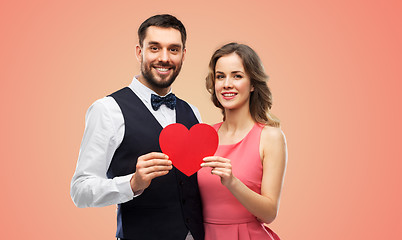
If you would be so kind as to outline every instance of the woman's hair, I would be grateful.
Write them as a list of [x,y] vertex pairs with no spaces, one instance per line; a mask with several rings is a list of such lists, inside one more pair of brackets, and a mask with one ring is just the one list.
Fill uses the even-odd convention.
[[223,120],[225,120],[225,110],[218,100],[215,91],[215,69],[218,59],[229,54],[236,53],[242,60],[244,69],[250,80],[251,84],[254,88],[254,91],[250,93],[250,99],[249,106],[251,115],[254,121],[264,124],[276,127],[280,127],[280,120],[270,113],[270,111],[272,104],[272,95],[267,85],[268,77],[265,72],[264,68],[260,59],[254,50],[247,45],[235,43],[229,43],[216,50],[211,59],[209,65],[209,72],[206,78],[206,87],[211,96],[212,101],[214,105],[222,110],[223,116]]

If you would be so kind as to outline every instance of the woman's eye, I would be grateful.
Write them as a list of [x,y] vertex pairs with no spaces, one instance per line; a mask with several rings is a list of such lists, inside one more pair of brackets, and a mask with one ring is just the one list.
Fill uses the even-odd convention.
[[235,77],[234,75],[235,79],[241,79],[242,77],[242,75],[235,75]]
[[218,75],[217,74],[216,79],[223,79],[225,77],[222,75]]

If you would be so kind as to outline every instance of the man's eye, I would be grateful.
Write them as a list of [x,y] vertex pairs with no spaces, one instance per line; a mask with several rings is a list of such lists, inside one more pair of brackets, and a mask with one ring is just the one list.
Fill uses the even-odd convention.
[[151,47],[150,49],[153,51],[157,51],[159,49],[156,47]]
[[172,52],[176,52],[180,51],[176,48],[173,48],[169,50]]

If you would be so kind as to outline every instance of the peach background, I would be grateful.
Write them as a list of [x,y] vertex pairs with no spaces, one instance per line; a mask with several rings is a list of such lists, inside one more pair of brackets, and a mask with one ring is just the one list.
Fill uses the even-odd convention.
[[288,142],[289,160],[279,215],[271,227],[284,239],[399,239],[402,234],[401,180],[402,160],[400,137],[402,133],[401,100],[402,25],[400,1],[321,1],[317,0],[289,1],[156,1],[26,1],[17,0],[0,2],[1,104],[1,187],[1,239],[113,239],[115,228],[115,207],[79,209],[74,206],[69,195],[70,180],[74,171],[84,127],[84,117],[87,109],[93,101],[127,85],[138,71],[138,65],[134,56],[134,47],[137,42],[136,31],[140,23],[153,14],[166,12],[176,15],[187,27],[189,37],[187,57],[182,72],[174,86],[174,92],[198,107],[206,123],[213,123],[220,120],[220,113],[211,104],[203,82],[210,56],[217,47],[231,40],[249,44],[259,53],[270,76],[270,86],[274,96],[273,112],[281,119]]

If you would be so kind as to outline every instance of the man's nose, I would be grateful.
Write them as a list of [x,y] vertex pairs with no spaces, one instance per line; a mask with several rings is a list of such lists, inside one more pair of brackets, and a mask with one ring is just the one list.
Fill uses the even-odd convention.
[[159,58],[158,60],[162,62],[168,62],[169,60],[169,53],[167,49],[162,49],[164,50],[160,51]]

